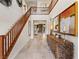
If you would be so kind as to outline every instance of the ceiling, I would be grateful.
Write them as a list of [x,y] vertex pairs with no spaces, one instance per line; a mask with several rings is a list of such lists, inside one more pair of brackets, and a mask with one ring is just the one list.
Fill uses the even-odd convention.
[[37,1],[46,2],[47,1],[47,2],[51,0],[25,0],[26,1]]
[[42,24],[46,24],[46,20],[34,20],[33,23],[35,25]]
[[51,2],[51,0],[25,0],[25,3],[28,5],[32,5],[30,6],[34,5],[35,7],[35,5],[39,7],[42,7],[47,6],[45,7],[49,6],[49,5]]

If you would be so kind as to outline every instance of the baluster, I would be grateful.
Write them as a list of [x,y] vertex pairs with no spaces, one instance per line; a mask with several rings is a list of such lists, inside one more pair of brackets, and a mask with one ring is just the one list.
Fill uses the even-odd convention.
[[10,47],[12,44],[12,29],[10,32],[10,45],[11,43]]
[[5,41],[5,47],[6,55],[7,57],[8,47],[8,36],[6,34]]
[[6,53],[6,40],[4,36],[4,56]]
[[0,59],[3,59],[4,55],[4,36],[0,36]]
[[[2,57],[4,59],[5,59],[5,36],[3,34],[2,39],[2,48],[1,47],[0,49],[2,49],[2,52],[1,51],[0,53],[2,53]],[[1,54],[0,56],[1,59]]]
[[12,41],[10,42],[12,42],[11,46],[13,46],[14,38],[14,27],[12,30]]
[[8,36],[8,40],[7,38],[8,42],[7,41],[8,44],[8,52],[9,50],[9,32],[7,36]]
[[[15,26],[15,38],[17,37],[17,29],[18,29],[18,26],[17,25]],[[15,39],[16,40],[16,39]]]
[[10,47],[11,45],[11,30],[9,34],[10,38],[9,36],[10,42]]
[[11,45],[11,30],[9,33],[9,49]]
[[[14,28],[14,33],[13,31],[14,34],[13,35],[15,40],[15,26]],[[13,39],[13,41],[14,41],[14,40]]]
[[13,41],[14,43],[15,35],[15,31],[13,27]]
[[7,41],[5,36],[5,55],[7,55],[7,45],[6,41]]
[[10,43],[10,31],[8,34],[8,42],[9,46],[8,49],[9,51]]

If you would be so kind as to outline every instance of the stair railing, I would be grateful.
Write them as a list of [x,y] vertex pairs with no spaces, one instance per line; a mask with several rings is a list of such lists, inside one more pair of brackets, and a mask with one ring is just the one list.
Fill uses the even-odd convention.
[[26,23],[28,19],[31,14],[31,7],[22,18],[21,16],[21,19],[16,22],[16,24],[11,28],[13,29],[9,29],[11,30],[7,33],[5,34],[7,35],[4,35],[0,36],[0,40],[1,44],[0,42],[0,48],[1,48],[0,52],[2,51],[2,53],[0,53],[0,56],[1,58],[0,59],[7,59],[7,58],[9,55],[11,51],[17,40],[19,36],[22,31],[24,26]]

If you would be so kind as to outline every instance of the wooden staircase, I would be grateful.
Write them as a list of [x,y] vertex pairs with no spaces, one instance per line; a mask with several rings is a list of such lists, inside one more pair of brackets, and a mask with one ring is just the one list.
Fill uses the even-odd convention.
[[[34,15],[48,15],[52,9],[53,9],[56,4],[58,0],[52,0],[50,5],[48,6],[50,7],[38,7],[40,8],[36,7],[31,7],[26,13],[26,14],[21,17],[16,23],[16,24],[8,31],[9,32],[4,35],[0,35],[0,59],[8,59],[8,57],[10,54],[10,53],[12,50],[15,44],[18,39],[18,38],[20,35],[24,27],[27,22],[29,17],[31,14]],[[40,11],[38,14],[38,9]]]

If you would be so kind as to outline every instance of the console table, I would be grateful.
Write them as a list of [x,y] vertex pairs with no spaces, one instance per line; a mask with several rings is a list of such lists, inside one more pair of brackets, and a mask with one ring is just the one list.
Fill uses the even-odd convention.
[[54,53],[56,59],[73,59],[73,43],[67,40],[57,38],[53,35],[47,35],[47,39],[48,45],[53,53]]

